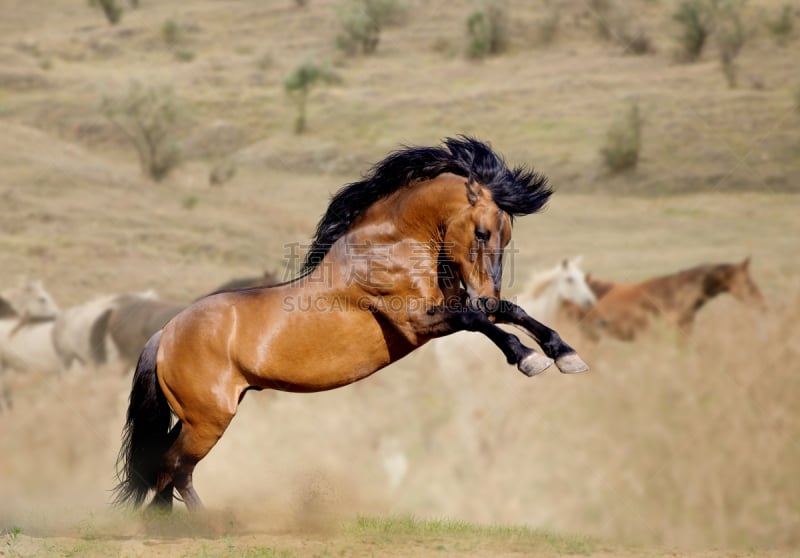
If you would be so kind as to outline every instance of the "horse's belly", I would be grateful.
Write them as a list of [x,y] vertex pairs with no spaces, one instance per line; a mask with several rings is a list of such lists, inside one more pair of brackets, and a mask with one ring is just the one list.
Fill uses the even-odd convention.
[[337,315],[325,316],[302,320],[289,320],[249,343],[243,354],[237,354],[238,360],[249,373],[248,381],[258,386],[293,391],[318,391],[331,389],[352,383],[372,374],[406,354],[408,350],[390,346],[390,342],[374,318],[370,314],[356,315],[345,312]]

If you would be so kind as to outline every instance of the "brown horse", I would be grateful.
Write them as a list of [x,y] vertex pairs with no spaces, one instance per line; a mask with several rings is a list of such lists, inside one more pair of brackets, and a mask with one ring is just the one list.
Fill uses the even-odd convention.
[[646,330],[652,317],[660,317],[687,333],[691,331],[696,314],[705,304],[718,295],[727,292],[739,301],[763,306],[763,296],[749,273],[750,257],[739,263],[706,264],[673,274],[648,280],[640,283],[614,283],[587,276],[587,282],[599,301],[590,311],[567,306],[565,313],[572,318],[580,320],[582,330],[591,338],[596,339],[603,333],[622,340],[632,341],[637,335]]
[[[346,186],[335,195],[320,222],[299,278],[276,286],[212,294],[190,305],[150,339],[141,354],[134,377],[118,468],[117,503],[141,504],[151,489],[156,493],[153,504],[171,507],[175,488],[190,509],[202,506],[192,486],[193,469],[223,435],[247,390],[264,388],[306,393],[332,389],[363,379],[434,338],[463,329],[485,333],[525,375],[537,374],[555,361],[562,372],[579,372],[588,368],[570,346],[515,305],[500,298],[503,252],[511,237],[512,216],[531,214],[543,207],[551,193],[544,177],[523,168],[510,169],[487,145],[470,138],[446,139],[444,147],[406,148],[389,155],[362,180]],[[550,359],[523,345],[518,338],[496,326],[494,322],[517,324],[536,339]],[[179,421],[170,430],[172,412]]]

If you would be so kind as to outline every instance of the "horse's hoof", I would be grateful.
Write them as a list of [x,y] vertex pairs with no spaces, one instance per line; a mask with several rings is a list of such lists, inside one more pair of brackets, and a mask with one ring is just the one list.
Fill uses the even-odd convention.
[[587,371],[589,368],[587,364],[575,353],[570,353],[561,357],[560,357],[555,361],[556,365],[562,373],[569,374],[573,374]]
[[518,364],[518,369],[529,377],[536,375],[542,372],[552,365],[554,361],[551,359],[533,350],[529,355],[522,359]]

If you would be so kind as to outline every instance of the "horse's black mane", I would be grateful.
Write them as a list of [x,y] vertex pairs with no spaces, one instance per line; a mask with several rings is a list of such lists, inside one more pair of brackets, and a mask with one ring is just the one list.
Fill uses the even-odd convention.
[[548,186],[546,177],[524,167],[508,168],[502,157],[493,151],[489,145],[467,136],[444,139],[444,147],[405,147],[390,154],[382,161],[376,164],[362,180],[346,185],[333,196],[326,212],[318,224],[313,242],[307,254],[301,275],[309,273],[321,262],[333,243],[341,237],[367,208],[401,188],[416,181],[431,179],[443,173],[450,172],[478,182],[489,189],[497,206],[513,217],[537,212],[545,205],[552,191]]

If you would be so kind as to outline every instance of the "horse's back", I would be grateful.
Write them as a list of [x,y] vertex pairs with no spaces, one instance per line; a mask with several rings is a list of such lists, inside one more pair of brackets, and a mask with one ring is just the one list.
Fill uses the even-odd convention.
[[216,383],[220,376],[225,376],[237,394],[247,387],[269,388],[303,392],[327,390],[357,381],[411,351],[393,336],[394,332],[384,330],[377,316],[356,308],[320,309],[312,305],[319,300],[313,294],[282,286],[250,291],[233,291],[214,294],[195,302],[169,322],[164,329],[159,350],[159,377],[164,376],[167,383],[207,382]]
[[7,367],[23,372],[59,373],[63,369],[53,342],[53,321],[49,321],[21,324],[15,319],[2,319],[0,323],[0,361]]
[[112,312],[108,322],[109,333],[121,355],[127,362],[135,362],[147,342],[154,333],[161,329],[175,316],[184,309],[184,305],[165,302],[155,299],[144,298],[134,295],[124,295]]

